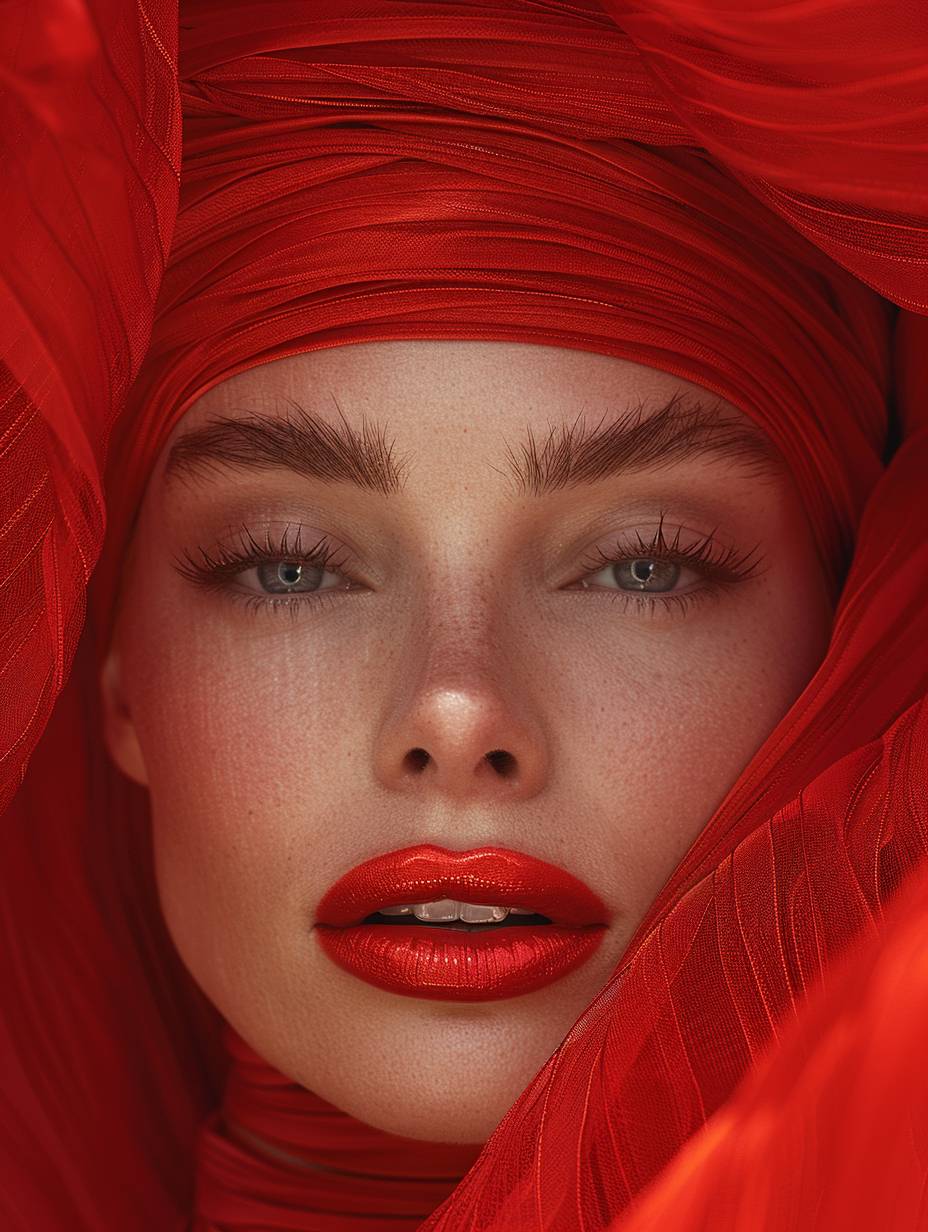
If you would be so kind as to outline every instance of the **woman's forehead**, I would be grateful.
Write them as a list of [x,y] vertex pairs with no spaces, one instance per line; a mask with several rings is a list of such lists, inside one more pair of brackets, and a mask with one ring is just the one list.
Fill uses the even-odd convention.
[[698,385],[661,369],[616,356],[566,347],[509,341],[410,339],[345,345],[307,351],[251,367],[220,382],[194,403],[182,419],[191,421],[216,409],[233,410],[245,399],[273,407],[288,397],[313,401],[316,412],[336,418],[339,413],[330,396],[339,389],[354,394],[352,405],[340,408],[349,419],[388,404],[404,424],[426,424],[449,406],[466,407],[476,414],[488,393],[495,397],[487,415],[517,408],[528,416],[568,399],[574,414],[586,406],[596,414],[601,402],[658,396],[675,389],[705,393]]
[[519,490],[540,497],[557,488],[591,482],[625,470],[668,464],[698,455],[724,456],[753,466],[755,473],[781,466],[776,449],[750,418],[727,401],[673,374],[613,356],[522,343],[414,341],[346,346],[304,353],[248,369],[213,387],[177,423],[164,449],[164,479],[218,465],[261,468],[283,467],[312,479],[339,478],[385,494],[401,490],[419,458],[443,459],[465,466],[467,458],[506,458],[505,468]]

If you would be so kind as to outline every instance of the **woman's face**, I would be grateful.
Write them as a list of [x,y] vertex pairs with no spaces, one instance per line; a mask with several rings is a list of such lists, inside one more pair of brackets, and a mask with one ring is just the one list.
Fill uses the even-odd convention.
[[[166,922],[186,966],[226,1019],[273,1067],[359,1119],[394,1133],[427,1140],[482,1142],[611,974],[646,909],[748,762],[811,677],[826,652],[832,609],[794,483],[748,416],[683,379],[618,358],[520,343],[401,341],[336,347],[258,366],[213,388],[182,417],[158,459],[140,515],[112,650],[103,674],[108,746],[119,767],[150,790],[158,883]],[[469,1001],[413,995],[373,985],[332,961],[313,926],[326,890],[347,871],[373,857],[422,843],[457,851],[502,846],[561,867],[600,896],[610,917],[600,945],[584,963],[531,992]],[[324,566],[305,563],[322,539],[333,554]],[[271,556],[261,564],[234,562],[256,545]],[[367,444],[367,468],[349,451]],[[709,428],[712,409],[728,426]]]

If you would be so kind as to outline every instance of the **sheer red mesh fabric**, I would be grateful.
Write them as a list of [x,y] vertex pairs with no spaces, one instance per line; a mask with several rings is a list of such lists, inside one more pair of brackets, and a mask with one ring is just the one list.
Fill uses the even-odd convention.
[[[672,3],[405,3],[184,4],[179,89],[174,66],[174,12],[156,4],[12,5],[17,37],[4,42],[4,151],[11,171],[2,255],[3,338],[0,745],[4,792],[2,1099],[3,1219],[10,1228],[182,1227],[196,1206],[198,1229],[416,1227],[439,1229],[597,1229],[613,1223],[734,1090],[751,1065],[793,1027],[812,1049],[829,1047],[817,1019],[802,1037],[803,1000],[836,959],[880,929],[884,905],[924,858],[928,588],[923,492],[928,339],[926,312],[926,37],[923,10],[911,4],[807,3],[800,12],[757,4],[737,12]],[[193,399],[233,371],[309,347],[397,337],[513,338],[622,354],[707,384],[759,419],[788,459],[840,599],[829,653],[819,672],[744,771],[649,911],[615,974],[513,1107],[461,1182],[444,1201],[440,1151],[425,1150],[415,1193],[374,1186],[353,1211],[336,1188],[231,1149],[214,1122],[222,1093],[279,1142],[326,1150],[336,1129],[313,1094],[285,1084],[232,1040],[232,1077],[217,1018],[179,964],[161,920],[150,866],[147,797],[110,767],[102,748],[95,682],[134,512],[160,442]],[[742,1167],[747,1201],[696,1225],[698,1204],[668,1172],[661,1227],[759,1227],[769,1212],[752,1181],[770,1162],[736,1149],[741,1115],[759,1096],[749,1087],[679,1162],[709,1194],[712,1169]],[[783,1092],[785,1142],[817,1090],[785,1062],[766,1077],[765,1108]],[[915,1118],[914,1089],[861,1086],[855,1113]],[[378,1176],[395,1143],[335,1116],[359,1164]],[[180,92],[185,113],[184,194],[176,224]],[[802,1155],[822,1184],[838,1184],[835,1157]],[[414,258],[396,266],[396,235],[414,238]],[[924,1153],[913,1152],[901,1182],[911,1184]],[[899,1008],[922,1004],[896,983]],[[148,355],[126,411],[127,388]]]

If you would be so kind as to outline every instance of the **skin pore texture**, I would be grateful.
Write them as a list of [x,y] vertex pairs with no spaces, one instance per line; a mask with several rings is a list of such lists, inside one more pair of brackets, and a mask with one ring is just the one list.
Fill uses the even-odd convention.
[[[608,978],[649,905],[755,752],[809,681],[827,649],[833,609],[797,489],[772,446],[762,458],[765,439],[744,412],[684,379],[630,361],[586,352],[518,343],[403,341],[347,345],[293,356],[248,370],[214,387],[183,415],[158,457],[136,524],[113,641],[101,678],[109,753],[122,771],[150,791],[158,886],[166,922],[185,965],[225,1018],[268,1063],[353,1116],[388,1131],[423,1140],[483,1142]],[[330,962],[312,932],[316,908],[329,886],[351,867],[378,854],[422,842],[459,850],[498,844],[560,865],[589,884],[614,913],[606,938],[591,960],[551,985],[515,998],[469,1003],[405,997],[370,986]],[[221,417],[241,423],[260,416],[351,433],[401,473],[389,491],[363,486],[335,449],[324,478],[271,464],[280,434],[259,467],[245,465],[247,434],[223,436],[225,461],[198,462],[178,441],[208,426]],[[583,433],[645,423],[669,403],[699,448],[686,458],[669,421],[657,446],[640,435],[620,471],[605,474],[603,449],[583,454]],[[197,583],[193,570],[254,546],[287,547],[275,561]],[[277,568],[294,559],[297,530],[305,556],[325,537],[337,555],[323,569],[305,566],[296,590],[286,593]],[[711,563],[678,563],[646,550],[659,531],[678,554],[710,540]],[[711,445],[699,404],[727,419],[728,456]],[[565,431],[575,434],[572,466],[565,466]],[[548,491],[535,492],[546,468],[555,472]],[[655,560],[651,589],[634,588]]]

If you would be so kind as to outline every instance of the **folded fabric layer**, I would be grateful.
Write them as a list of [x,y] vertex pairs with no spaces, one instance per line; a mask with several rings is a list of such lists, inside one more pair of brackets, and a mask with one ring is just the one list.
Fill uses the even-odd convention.
[[[702,1131],[687,1144],[629,1214],[611,1225],[610,1232],[796,1232],[835,1228],[855,1232],[915,1232],[928,1224],[928,1074],[919,1061],[928,1024],[928,868],[923,866],[891,905],[876,935],[869,935],[829,975],[827,987],[817,991],[795,1022],[786,1024],[782,1042]],[[881,759],[901,740],[923,747],[926,737],[925,706],[921,706],[888,734]],[[889,784],[905,792],[905,783]]]

